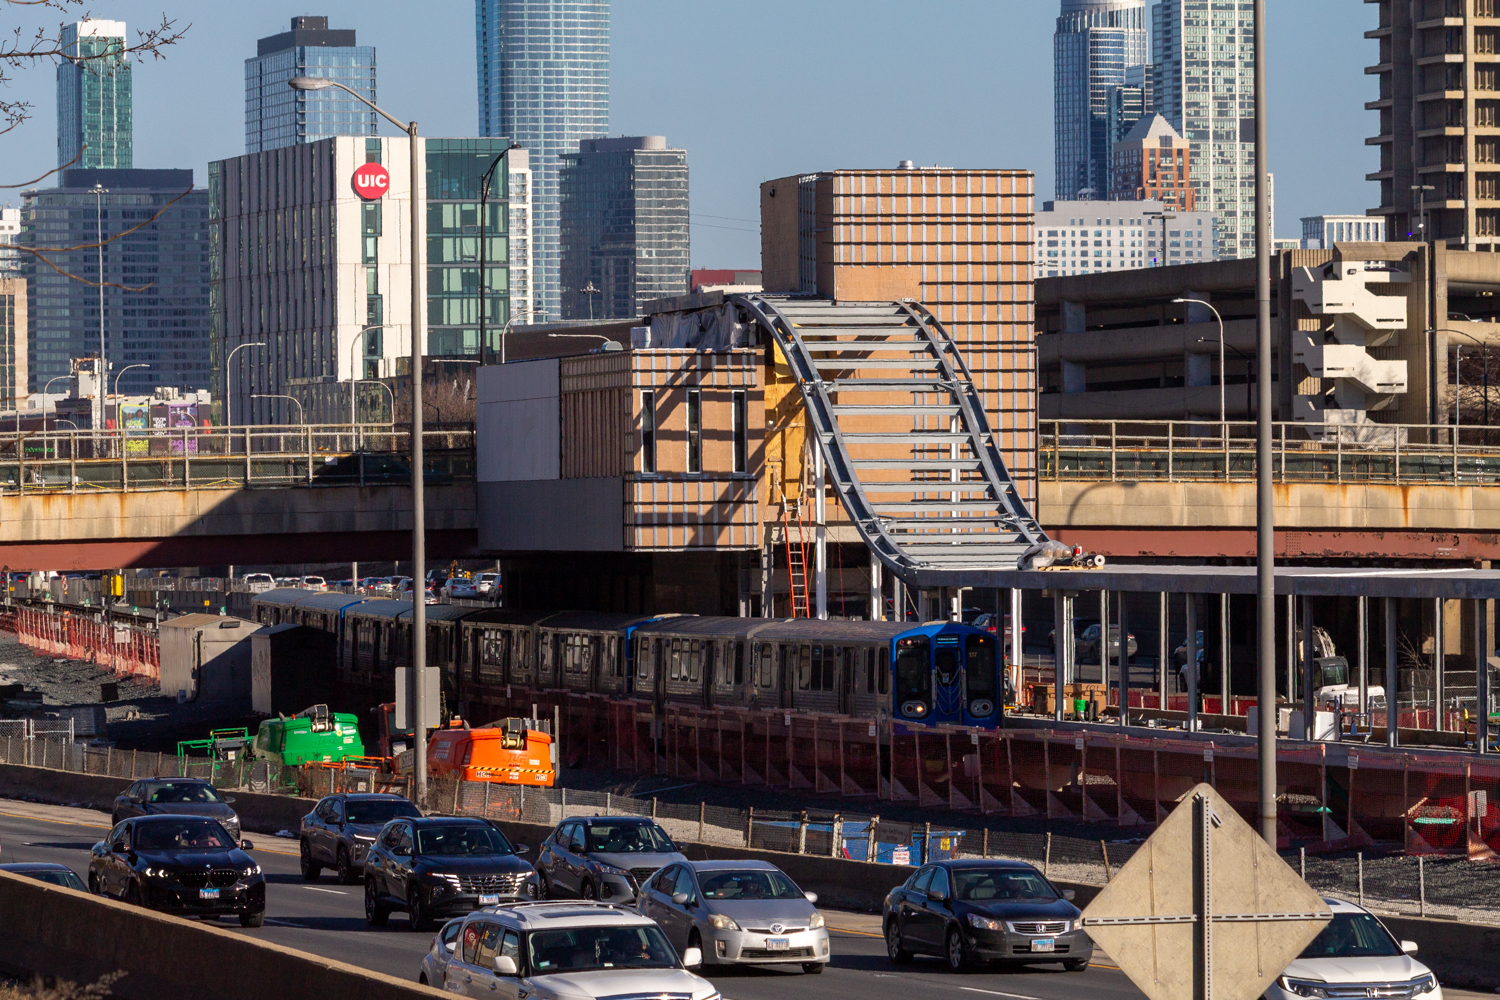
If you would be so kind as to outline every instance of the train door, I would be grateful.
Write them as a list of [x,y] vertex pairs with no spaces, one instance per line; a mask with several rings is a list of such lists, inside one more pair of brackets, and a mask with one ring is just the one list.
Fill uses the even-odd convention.
[[704,640],[701,649],[701,663],[700,674],[701,680],[702,702],[705,708],[712,708],[715,701],[714,692],[716,671],[718,658],[716,654],[719,646],[718,642],[714,640]]
[[931,720],[934,724],[957,724],[963,721],[963,664],[962,649],[959,635],[946,635],[939,633],[936,638],[933,654],[933,710]]
[[838,713],[846,715],[853,715],[858,668],[863,652],[862,648],[846,646],[842,648],[837,667],[838,673],[836,680],[839,699],[838,704]]
[[931,717],[934,673],[932,666],[931,643],[928,636],[920,634],[897,639],[894,696],[894,714],[896,718],[913,722],[925,722]]
[[997,640],[993,635],[970,635],[964,637],[964,725],[991,727],[996,725],[1001,706],[1000,687],[1000,670],[997,653]]

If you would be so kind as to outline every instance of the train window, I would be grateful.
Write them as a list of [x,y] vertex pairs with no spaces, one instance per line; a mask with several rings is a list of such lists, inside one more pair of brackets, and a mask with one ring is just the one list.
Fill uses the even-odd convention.
[[668,680],[677,681],[682,678],[682,651],[680,639],[673,639],[670,643],[667,676]]
[[701,659],[695,656],[694,663],[695,668],[692,680],[698,682],[701,676],[706,676],[711,680],[714,675],[716,643],[706,642],[702,646]]
[[690,640],[686,652],[683,670],[684,679],[690,682],[701,682],[703,653],[702,645],[699,640]]
[[877,681],[879,695],[887,695],[890,690],[890,676],[889,649],[881,648],[878,652]]
[[768,643],[763,643],[758,646],[759,654],[759,665],[757,685],[763,689],[769,689],[773,686],[772,681],[774,670],[774,647]]
[[965,659],[966,697],[971,703],[977,700],[988,701],[993,705],[995,699],[997,678],[995,641],[989,637],[972,635],[966,638]]
[[638,681],[651,681],[654,658],[652,651],[656,647],[657,640],[652,640],[642,637],[638,643],[636,658],[636,672]]
[[746,651],[744,642],[738,642],[736,647],[733,682],[736,687],[742,685],[744,681],[744,675],[745,657]]
[[913,701],[927,702],[931,696],[931,660],[929,640],[924,635],[899,640],[896,659],[896,699],[898,704]]
[[810,690],[812,686],[812,649],[810,645],[804,644],[797,648],[797,674],[799,690]]
[[959,666],[958,650],[956,646],[940,646],[936,651],[934,662],[937,684],[945,686],[952,685],[957,681]]
[[875,651],[872,647],[865,651],[865,678],[866,694],[875,694]]

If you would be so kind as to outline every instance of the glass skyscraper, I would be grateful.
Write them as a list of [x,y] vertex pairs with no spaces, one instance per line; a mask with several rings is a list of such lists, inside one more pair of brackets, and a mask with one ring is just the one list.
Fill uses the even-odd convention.
[[1127,70],[1148,63],[1150,34],[1146,22],[1145,0],[1063,0],[1054,38],[1055,131],[1055,190],[1057,200],[1109,197],[1111,149],[1110,118],[1116,92],[1127,83]]
[[322,77],[338,81],[373,102],[376,98],[376,58],[374,46],[356,46],[356,31],[329,29],[327,16],[293,16],[290,31],[258,40],[257,57],[245,60],[246,80],[246,151],[253,153],[342,135],[373,136],[377,134],[376,114],[365,105],[334,87],[319,91],[293,91],[288,82],[296,76]]
[[1155,61],[1158,66],[1157,109],[1191,145],[1191,177],[1198,209],[1212,213],[1218,224],[1219,258],[1252,258],[1255,252],[1254,145],[1253,4],[1248,0],[1163,0],[1153,7]]
[[[100,289],[69,276],[108,283],[103,291],[105,355],[111,374],[121,374],[120,389],[127,394],[148,394],[162,386],[195,389],[209,388],[209,207],[207,190],[193,188],[192,170],[69,170],[63,171],[59,187],[24,191],[20,243],[33,247],[85,248],[43,255],[67,275],[26,254],[23,266],[28,289],[29,392],[41,392],[49,381],[70,372],[70,358],[98,357],[100,345]],[[150,220],[160,210],[161,218],[127,235],[119,235]],[[100,232],[105,243],[101,258],[94,245]],[[162,206],[187,193],[164,211]],[[125,366],[145,364],[126,373]]]
[[603,137],[608,133],[610,0],[475,0],[480,135],[506,136],[529,151],[532,176],[533,319],[554,321],[561,316],[559,189],[560,156],[577,151],[580,139]]
[[127,48],[125,22],[88,19],[63,26],[59,47],[72,58],[61,62],[57,69],[57,130],[58,166],[70,164],[78,168],[129,169],[133,164],[132,73]]
[[689,290],[690,248],[688,167],[685,150],[669,148],[662,135],[581,140],[578,151],[563,155],[560,176],[562,319],[641,317],[641,304],[651,299],[686,294]]

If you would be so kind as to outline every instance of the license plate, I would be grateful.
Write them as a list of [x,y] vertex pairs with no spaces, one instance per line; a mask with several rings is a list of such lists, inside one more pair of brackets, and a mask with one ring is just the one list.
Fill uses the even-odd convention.
[[216,900],[220,898],[220,889],[200,889],[199,897],[203,900]]
[[1031,952],[1055,952],[1055,939],[1051,938],[1043,939],[1040,938],[1031,940]]
[[785,937],[766,938],[766,949],[769,951],[783,951],[789,949],[789,938]]
[[480,894],[478,898],[480,906],[497,905],[500,899],[499,894]]

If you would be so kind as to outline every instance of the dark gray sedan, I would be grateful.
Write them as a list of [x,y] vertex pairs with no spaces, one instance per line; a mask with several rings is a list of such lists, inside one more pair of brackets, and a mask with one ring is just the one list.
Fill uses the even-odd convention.
[[300,860],[302,879],[309,882],[317,880],[324,868],[335,869],[342,884],[351,885],[361,882],[366,853],[383,827],[394,818],[421,816],[417,807],[404,797],[392,794],[340,794],[326,796],[303,818],[300,833]]
[[564,820],[543,843],[537,866],[544,896],[548,898],[585,898],[628,904],[634,901],[641,885],[664,866],[686,860],[662,828],[651,818],[624,816],[596,816]]
[[203,817],[216,820],[235,841],[241,837],[241,821],[232,807],[235,798],[223,795],[206,780],[191,778],[152,778],[137,780],[115,799],[112,811],[112,824],[117,825],[125,819],[137,816],[177,814]]
[[894,964],[908,963],[916,952],[942,956],[955,972],[978,962],[1021,963],[1061,963],[1068,972],[1086,970],[1092,956],[1093,943],[1080,926],[1081,911],[1071,902],[1072,890],[1059,891],[1035,867],[1021,862],[975,859],[925,864],[902,885],[890,891],[883,908],[883,925],[889,957]]

